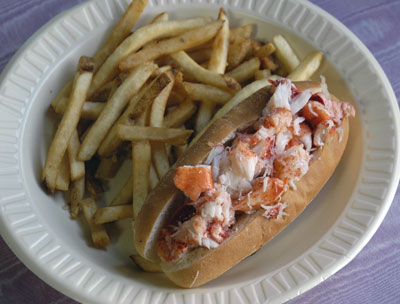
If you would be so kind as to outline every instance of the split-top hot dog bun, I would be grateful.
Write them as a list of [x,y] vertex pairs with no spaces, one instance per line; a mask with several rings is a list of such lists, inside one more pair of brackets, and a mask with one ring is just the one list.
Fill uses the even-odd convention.
[[[259,249],[275,236],[299,215],[318,193],[334,171],[341,158],[347,142],[349,129],[348,119],[344,117],[341,121],[341,125],[337,128],[330,128],[328,134],[322,134],[323,141],[316,150],[312,152],[312,157],[309,163],[307,172],[290,186],[285,184],[285,189],[279,197],[279,202],[284,202],[284,216],[266,216],[266,207],[256,210],[248,210],[235,215],[235,222],[230,227],[223,240],[216,246],[199,246],[188,250],[177,259],[166,261],[164,256],[161,260],[157,251],[160,240],[160,233],[170,224],[171,220],[187,199],[183,193],[173,184],[177,168],[184,166],[195,166],[204,163],[212,150],[216,146],[232,140],[232,134],[258,120],[275,90],[272,85],[261,89],[232,109],[221,118],[216,120],[199,139],[178,161],[168,172],[149,196],[147,200],[135,222],[135,244],[138,251],[141,255],[149,260],[161,263],[164,273],[177,285],[188,288],[199,286],[219,276],[239,262]],[[294,83],[300,92],[310,88],[313,93],[321,91],[320,83],[310,82]],[[317,114],[311,108],[311,113]]]

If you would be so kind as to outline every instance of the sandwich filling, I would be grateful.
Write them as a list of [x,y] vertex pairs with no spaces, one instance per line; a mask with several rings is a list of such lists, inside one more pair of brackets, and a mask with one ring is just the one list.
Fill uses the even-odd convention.
[[341,125],[343,118],[355,115],[355,109],[350,103],[331,100],[328,92],[312,94],[310,90],[300,91],[287,78],[272,82],[275,90],[258,120],[236,132],[231,140],[224,145],[213,147],[203,165],[177,167],[173,183],[185,194],[186,201],[175,213],[168,226],[161,231],[157,248],[159,257],[165,262],[174,262],[180,259],[189,251],[199,247],[216,248],[230,235],[230,230],[240,215],[253,213],[262,209],[267,220],[280,220],[287,215],[285,211],[288,203],[281,201],[281,197],[289,187],[295,188],[295,182],[307,173],[313,152],[324,145],[325,138],[338,132],[342,134]]

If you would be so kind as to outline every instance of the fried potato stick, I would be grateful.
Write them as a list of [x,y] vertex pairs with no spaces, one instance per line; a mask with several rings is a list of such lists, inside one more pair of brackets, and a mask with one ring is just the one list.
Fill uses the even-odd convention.
[[71,218],[77,218],[80,212],[81,207],[81,203],[83,199],[85,191],[85,177],[82,177],[82,178],[71,183],[70,191],[69,195],[70,205],[70,212]]
[[283,66],[285,70],[289,73],[292,73],[300,63],[300,62],[290,45],[285,38],[281,35],[277,35],[273,37],[272,41],[276,48],[276,49],[275,53],[277,58]]
[[140,51],[132,54],[128,56],[120,62],[119,67],[123,72],[131,69],[144,62],[156,59],[162,56],[177,52],[181,50],[185,50],[208,41],[215,36],[222,25],[223,21],[216,21],[188,31],[182,34],[172,38],[160,41],[144,48]]
[[181,52],[174,53],[170,55],[178,64],[184,72],[188,74],[200,82],[222,88],[236,90],[240,88],[240,85],[234,80],[230,78],[208,70],[203,67],[195,62],[185,51],[179,51]]
[[229,101],[234,95],[224,90],[211,85],[196,83],[184,82],[183,85],[186,92],[189,97],[193,100],[208,102],[222,105]]
[[91,233],[93,243],[96,248],[104,249],[108,247],[110,243],[109,237],[103,224],[95,224],[93,217],[98,209],[97,203],[93,197],[86,199],[81,202],[82,210],[85,218],[89,226]]
[[103,140],[112,126],[118,119],[121,113],[129,101],[139,90],[156,68],[156,64],[150,63],[144,63],[133,70],[128,77],[115,92],[108,102],[98,118],[91,127],[88,133],[82,143],[78,155],[78,159],[84,161],[90,159],[95,153]]
[[133,97],[128,106],[123,113],[112,127],[98,149],[98,154],[101,156],[109,156],[117,149],[121,142],[117,135],[117,126],[120,124],[125,124],[141,115],[141,114],[146,108],[150,106],[153,101],[162,91],[173,79],[173,76],[168,72],[164,73],[154,80],[148,85],[140,90],[140,92],[134,97]]
[[46,184],[49,190],[53,193],[55,188],[56,179],[62,159],[67,149],[70,137],[76,128],[79,121],[81,111],[84,101],[86,100],[88,89],[92,79],[94,66],[92,59],[87,57],[81,57],[75,77],[69,103],[61,121],[59,125],[53,141],[50,146],[42,174],[42,179]]
[[151,24],[142,27],[137,30],[131,35],[126,38],[107,59],[97,72],[94,78],[89,91],[89,97],[93,94],[103,85],[117,74],[119,62],[129,54],[138,50],[147,43],[153,40],[175,35],[178,35],[188,30],[207,24],[210,19],[208,18],[196,18],[192,19],[189,19],[177,21],[169,21]]
[[149,141],[145,140],[146,141],[141,141],[132,143],[132,155],[133,177],[133,214],[134,218],[137,216],[148,194],[150,178],[149,177],[150,173],[151,155],[151,147]]
[[75,181],[82,178],[85,174],[85,167],[84,162],[77,160],[77,154],[80,147],[80,143],[78,133],[76,129],[75,129],[72,134],[70,138],[67,150],[68,154],[71,181]]
[[[208,70],[221,74],[224,74],[226,69],[228,53],[229,43],[229,36],[230,32],[229,27],[229,21],[226,15],[224,9],[220,8],[218,20],[223,21],[224,23],[214,40],[211,54],[210,59],[208,63]],[[212,102],[203,100],[203,101],[200,105],[195,122],[195,130],[198,132],[205,127],[212,117],[214,113],[215,108],[215,104]]]
[[293,81],[302,81],[309,80],[313,74],[317,71],[320,66],[321,62],[323,58],[323,53],[319,51],[313,51],[308,54],[301,62],[293,72],[289,74],[287,78],[288,78]]
[[132,205],[121,205],[117,206],[111,206],[97,209],[97,210],[93,217],[95,225],[99,225],[116,221],[123,219],[130,218],[132,218],[133,214],[133,210]]
[[166,143],[177,146],[186,144],[187,140],[193,132],[192,130],[188,130],[179,128],[150,127],[139,126],[121,125],[121,123],[118,127],[118,135],[122,140],[133,141],[137,141],[148,140],[152,142]]
[[255,73],[259,70],[260,66],[260,60],[256,57],[254,57],[249,60],[244,62],[226,74],[233,78],[240,83],[242,83],[249,80],[254,77]]

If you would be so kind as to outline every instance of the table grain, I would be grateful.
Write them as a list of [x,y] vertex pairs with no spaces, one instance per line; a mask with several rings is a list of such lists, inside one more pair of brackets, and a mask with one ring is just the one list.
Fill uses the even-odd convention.
[[[400,192],[398,188],[393,204],[379,229],[363,250],[346,266],[322,283],[305,293],[288,302],[289,304],[307,303],[400,303]],[[368,48],[379,62],[389,79],[399,101],[400,93],[400,1],[380,0],[310,0],[331,14],[347,26]],[[0,0],[0,73],[15,53],[32,34],[56,15],[83,1],[81,0]],[[49,286],[24,266],[7,246],[0,237],[0,304],[27,303],[71,304],[76,302],[60,293]]]

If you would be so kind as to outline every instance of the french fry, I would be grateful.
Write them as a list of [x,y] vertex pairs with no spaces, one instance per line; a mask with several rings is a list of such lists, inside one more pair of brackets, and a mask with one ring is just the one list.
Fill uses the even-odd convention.
[[81,202],[82,210],[85,218],[89,226],[91,233],[93,243],[96,248],[106,249],[110,245],[110,240],[105,228],[104,224],[95,224],[93,217],[96,212],[98,208],[95,199],[91,197],[91,198],[86,199]]
[[126,71],[135,67],[144,62],[156,59],[162,56],[188,49],[209,40],[215,36],[222,25],[224,21],[216,21],[197,28],[193,29],[173,38],[162,40],[154,45],[149,46],[136,53],[132,53],[120,62],[119,67],[122,71]]
[[61,90],[57,96],[53,99],[51,103],[51,106],[55,111],[60,101],[65,98],[68,100],[69,98],[70,93],[72,89],[73,81],[69,81]]
[[251,49],[251,41],[240,37],[238,37],[230,44],[229,48],[228,57],[228,65],[229,69],[232,69],[239,65],[246,57],[250,51]]
[[169,21],[151,24],[142,27],[126,38],[107,59],[97,72],[92,82],[89,92],[89,96],[93,95],[98,89],[117,74],[118,70],[118,65],[121,60],[131,53],[135,52],[147,43],[153,40],[175,35],[178,35],[188,30],[204,25],[209,22],[210,18],[196,18],[192,19],[189,19],[177,21]]
[[130,218],[132,218],[133,214],[133,210],[132,205],[121,205],[117,206],[111,206],[97,209],[93,217],[95,225],[99,225],[116,221],[123,219]]
[[195,128],[196,133],[200,132],[208,123],[211,119],[214,114],[215,107],[215,103],[205,101],[200,104],[199,110],[196,116],[194,130]]
[[[131,30],[147,4],[148,0],[134,0],[127,9],[122,17],[110,35],[104,46],[99,50],[93,58],[94,62],[94,68],[93,72],[96,73],[99,67],[103,64],[106,59],[123,40],[129,35]],[[61,98],[68,98],[70,94],[72,87],[72,81],[69,81],[64,87],[52,102],[51,105],[54,109],[58,103]]]
[[153,101],[168,84],[172,81],[172,77],[170,73],[164,73],[154,80],[148,85],[140,90],[139,94],[136,95],[130,102],[128,106],[123,113],[112,127],[98,149],[98,154],[103,157],[111,155],[118,147],[121,142],[117,135],[117,126],[120,124],[127,124],[130,120],[135,119],[147,108],[150,106]]
[[273,43],[270,42],[262,46],[254,41],[252,41],[252,46],[254,55],[255,55],[262,60],[262,58],[269,56],[275,52],[276,50],[276,48]]
[[82,143],[78,155],[78,159],[84,161],[90,159],[95,153],[103,140],[112,126],[118,119],[124,108],[131,98],[135,95],[150,76],[152,72],[157,68],[153,63],[144,63],[133,70],[128,77],[115,92],[108,102],[98,118],[94,123]]
[[172,69],[173,68],[169,65],[165,65],[167,66],[163,66],[157,69],[153,72],[152,77],[158,77],[162,74],[168,71],[171,71]]
[[165,175],[168,170],[169,170],[170,166],[168,155],[166,151],[165,146],[163,143],[158,143],[154,142],[151,144],[152,150],[152,162],[159,178],[160,179]]
[[313,51],[308,54],[301,62],[293,72],[288,75],[288,78],[293,81],[304,81],[310,79],[312,75],[316,72],[320,66],[323,57],[323,53],[319,51]]
[[[224,11],[221,7],[218,20],[225,21],[214,40],[210,60],[208,63],[208,68],[209,70],[220,74],[224,74],[227,63],[228,50],[229,44],[229,21]],[[203,101],[200,105],[195,122],[195,129],[198,133],[210,121],[214,113],[215,107],[215,103],[207,101]]]
[[72,134],[70,138],[67,150],[69,162],[70,173],[70,177],[71,181],[75,181],[82,178],[85,174],[85,169],[84,162],[77,160],[76,158],[80,145],[80,143],[77,130],[75,129]]
[[183,51],[179,51],[181,52],[174,53],[170,55],[178,64],[183,70],[185,72],[199,81],[206,84],[210,84],[222,88],[231,89],[236,90],[240,88],[240,86],[236,81],[232,79],[214,72],[208,70],[204,68],[198,64],[192,59]]
[[82,177],[82,178],[71,183],[70,191],[69,195],[70,205],[70,212],[71,218],[77,218],[79,215],[81,206],[81,202],[83,199],[85,191],[85,177]]
[[196,63],[201,64],[205,62],[209,61],[209,60],[211,56],[212,49],[211,48],[209,49],[202,49],[188,53],[188,54]]
[[220,109],[217,112],[205,128],[200,132],[196,135],[190,143],[189,147],[196,143],[208,127],[210,125],[217,119],[223,116],[239,103],[263,87],[271,85],[267,79],[263,79],[261,80],[255,81],[241,89],[235,96]]
[[96,67],[95,69],[97,70],[120,43],[129,35],[131,30],[143,11],[149,0],[133,0],[119,21],[107,40],[104,46],[98,51],[94,57]]
[[169,96],[174,85],[175,80],[174,79],[171,74],[171,82],[165,87],[163,89],[160,93],[154,100],[151,106],[150,117],[150,126],[155,127],[162,127],[164,116],[165,110]]
[[285,70],[289,73],[292,73],[300,63],[300,61],[287,41],[282,35],[275,35],[272,40],[274,45],[275,45],[276,49],[275,53],[277,58],[283,66]]
[[85,57],[81,57],[75,77],[69,103],[52,142],[49,149],[42,175],[42,179],[46,184],[49,190],[53,193],[55,188],[57,174],[63,157],[67,149],[69,140],[72,134],[76,128],[79,120],[80,114],[83,104],[86,99],[87,93],[93,74],[94,65],[92,59]]
[[193,100],[208,102],[211,102],[217,104],[224,104],[230,100],[233,96],[232,94],[224,90],[215,87],[210,85],[200,84],[196,83],[184,82],[183,85],[186,92],[189,97]]
[[[105,106],[104,102],[85,101],[82,108],[80,117],[83,119],[92,120],[96,120]],[[65,113],[67,106],[68,102],[68,98],[64,97],[59,102],[55,110],[56,113],[61,115]]]
[[91,98],[92,101],[103,102],[103,103],[107,101],[113,94],[118,87],[123,81],[122,73],[121,75],[120,73],[119,77],[117,77],[107,83],[96,92]]
[[149,180],[151,157],[151,147],[149,141],[140,141],[138,142],[132,143],[132,155],[133,177],[133,217],[135,218],[138,214],[147,196],[149,189]]
[[250,39],[254,30],[254,25],[252,24],[244,24],[246,25],[239,26],[230,30],[230,34],[229,37],[230,43],[233,43],[237,37],[239,37],[243,39]]
[[242,83],[254,77],[255,73],[259,70],[260,66],[260,61],[257,57],[253,57],[253,58],[249,60],[244,62],[226,74],[233,78],[240,83]]
[[131,175],[130,177],[125,183],[113,200],[111,201],[110,206],[114,206],[131,204],[132,203],[133,189],[133,176]]
[[163,122],[163,126],[167,128],[175,128],[181,125],[191,117],[193,116],[193,115],[196,111],[196,106],[194,102],[189,99],[179,105],[165,116]]
[[223,23],[221,27],[215,37],[208,67],[209,70],[222,74],[224,74],[227,63],[228,50],[229,44],[229,21],[223,8],[220,8],[218,20]]
[[70,171],[67,152],[65,153],[62,159],[62,161],[60,165],[56,180],[55,189],[57,189],[62,191],[66,191],[69,189],[70,179]]
[[152,21],[151,22],[152,24],[157,23],[164,22],[169,20],[169,17],[168,12],[163,12],[154,17]]
[[162,268],[161,268],[160,264],[155,263],[147,260],[139,255],[131,255],[130,257],[134,263],[141,271],[155,273],[162,272]]
[[114,155],[110,157],[105,157],[101,159],[98,167],[95,174],[95,177],[99,179],[110,179],[114,177],[116,175],[124,160],[124,158],[122,157],[118,157]]
[[269,70],[259,70],[255,72],[254,76],[256,80],[267,79],[268,79],[269,76],[271,76],[271,71]]
[[148,140],[152,142],[166,143],[174,145],[184,145],[187,141],[187,140],[193,132],[192,130],[189,130],[177,128],[149,127],[139,126],[124,125],[120,124],[118,127],[118,135],[122,140],[133,141],[138,142],[136,141]]

